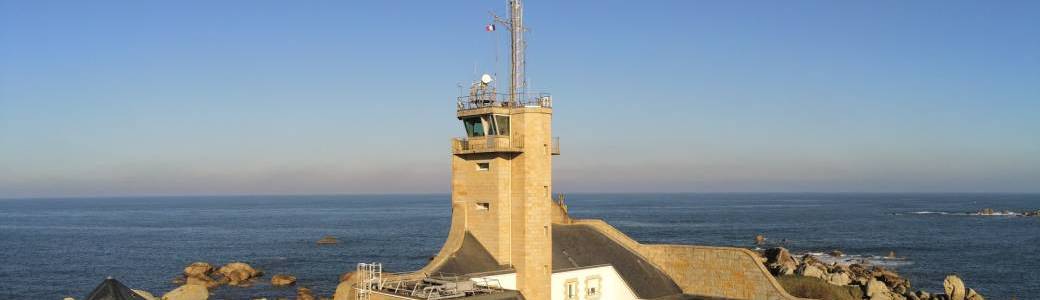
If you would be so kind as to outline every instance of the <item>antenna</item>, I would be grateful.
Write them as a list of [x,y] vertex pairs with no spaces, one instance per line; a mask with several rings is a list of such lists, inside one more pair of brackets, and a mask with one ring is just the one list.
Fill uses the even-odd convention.
[[513,105],[518,102],[517,96],[521,93],[521,89],[524,84],[524,52],[525,44],[523,34],[524,30],[522,16],[523,12],[521,0],[510,0],[510,27],[512,40],[511,47],[511,71],[510,94],[510,101]]

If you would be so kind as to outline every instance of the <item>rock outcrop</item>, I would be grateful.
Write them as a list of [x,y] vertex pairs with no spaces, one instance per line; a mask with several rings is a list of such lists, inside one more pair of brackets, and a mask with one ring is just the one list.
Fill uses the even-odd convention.
[[186,284],[175,289],[163,295],[161,299],[164,300],[207,300],[209,296],[207,288],[203,286],[199,285]]
[[328,235],[317,241],[317,244],[321,245],[336,244],[338,243],[338,241],[335,237]]
[[281,287],[293,285],[296,283],[296,277],[290,275],[282,274],[277,274],[271,277],[271,284],[274,286]]
[[780,247],[765,249],[766,264],[767,268],[775,275],[789,275],[794,273],[798,266],[798,262],[792,257],[787,249]]
[[246,263],[238,262],[232,262],[221,267],[218,271],[226,280],[228,285],[234,286],[245,285],[249,283],[253,279],[261,276],[262,272],[258,271]]
[[146,300],[159,300],[159,299],[149,292],[143,290],[131,289],[132,291],[140,296]]
[[297,291],[297,295],[296,300],[316,300],[316,297],[315,297],[310,289],[304,287],[300,287]]
[[174,280],[174,284],[198,285],[206,287],[207,289],[219,286],[222,283],[210,277],[210,275],[214,272],[214,268],[210,264],[203,262],[195,262],[184,268],[182,280]]
[[949,296],[950,300],[965,300],[967,292],[965,286],[963,282],[958,276],[954,275],[948,275],[944,280],[943,284],[946,296]]
[[[836,286],[858,286],[867,299],[876,300],[984,300],[983,296],[971,289],[966,287],[961,279],[955,275],[950,275],[944,280],[945,294],[932,294],[925,291],[911,291],[911,282],[897,273],[880,266],[873,266],[860,263],[840,264],[837,260],[829,265],[812,255],[805,255],[800,258],[793,257],[789,251],[783,248],[772,248],[762,252],[763,260],[766,267],[777,277],[791,277],[789,275],[821,279],[828,284]],[[838,257],[844,254],[836,255],[832,257]]]

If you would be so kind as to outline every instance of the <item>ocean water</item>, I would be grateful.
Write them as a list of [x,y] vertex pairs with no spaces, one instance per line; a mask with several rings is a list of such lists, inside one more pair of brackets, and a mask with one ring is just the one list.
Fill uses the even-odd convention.
[[[272,274],[285,273],[299,277],[297,286],[309,287],[323,295],[332,295],[340,274],[354,269],[357,262],[381,262],[388,271],[406,271],[421,268],[439,249],[448,230],[450,209],[448,195],[353,195],[345,196],[257,196],[43,199],[0,199],[0,299],[60,299],[69,295],[80,300],[107,276],[113,276],[129,286],[159,295],[176,287],[170,281],[189,263],[202,260],[217,265],[233,261],[245,261],[266,272],[266,277],[251,288],[216,288],[213,299],[246,299],[263,296],[270,298],[294,295],[295,289],[272,288],[265,282]],[[1019,210],[1040,210],[1040,195],[990,194],[571,194],[566,198],[573,217],[603,219],[644,243],[681,243],[754,248],[753,236],[763,233],[771,243],[781,243],[796,252],[815,252],[839,249],[848,254],[868,258],[894,251],[900,260],[877,260],[911,279],[914,287],[941,292],[944,275],[955,273],[990,299],[1035,299],[1040,293],[1040,218],[959,214],[984,208]],[[321,247],[314,243],[324,235],[338,236],[339,244]]]

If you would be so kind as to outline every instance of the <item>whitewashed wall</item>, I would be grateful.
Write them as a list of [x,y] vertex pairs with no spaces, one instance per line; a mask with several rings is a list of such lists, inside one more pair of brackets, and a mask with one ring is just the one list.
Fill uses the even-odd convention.
[[[612,266],[607,265],[595,267],[565,271],[552,274],[551,283],[551,300],[565,300],[565,283],[569,280],[576,280],[578,284],[578,300],[627,300],[638,299],[631,289]],[[472,280],[480,283],[485,278],[498,280],[502,288],[512,290],[516,290],[516,278],[515,273],[509,273],[476,278]],[[586,297],[586,279],[600,277],[600,283],[602,291],[600,297],[590,298]]]

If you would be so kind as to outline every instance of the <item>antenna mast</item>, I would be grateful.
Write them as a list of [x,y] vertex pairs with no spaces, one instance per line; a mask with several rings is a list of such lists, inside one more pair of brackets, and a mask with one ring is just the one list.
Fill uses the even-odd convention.
[[511,45],[511,67],[510,90],[509,102],[515,105],[518,101],[517,97],[521,94],[526,85],[524,74],[524,67],[525,61],[524,51],[526,47],[523,35],[524,28],[522,18],[523,9],[522,8],[521,0],[509,0],[510,8],[510,15]]

